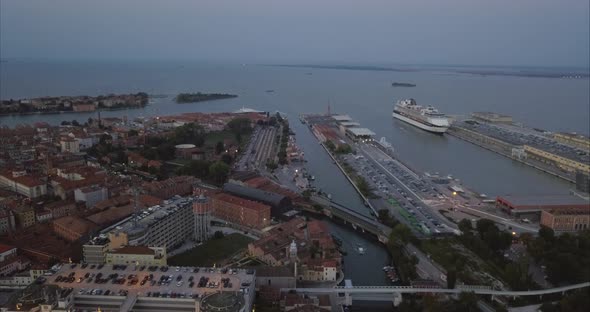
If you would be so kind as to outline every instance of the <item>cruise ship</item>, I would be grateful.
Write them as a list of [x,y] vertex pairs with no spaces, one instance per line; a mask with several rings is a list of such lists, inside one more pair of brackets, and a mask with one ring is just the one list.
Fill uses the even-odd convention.
[[393,110],[393,117],[406,122],[424,130],[441,134],[447,131],[450,125],[449,120],[447,117],[432,106],[424,107],[417,105],[415,99],[405,99],[397,102]]

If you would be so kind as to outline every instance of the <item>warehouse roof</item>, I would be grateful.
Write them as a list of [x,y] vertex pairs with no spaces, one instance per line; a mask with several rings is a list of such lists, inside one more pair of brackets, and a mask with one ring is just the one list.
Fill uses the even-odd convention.
[[373,136],[376,134],[367,128],[348,128],[347,130],[355,136]]
[[346,115],[332,115],[332,118],[337,121],[350,121],[353,119],[350,116]]
[[590,205],[590,202],[578,197],[570,195],[543,195],[539,196],[519,195],[508,195],[504,196],[499,196],[498,199],[508,203],[514,207],[520,207],[543,206],[547,207],[554,206],[564,206],[587,207]]
[[240,196],[265,203],[275,207],[278,207],[289,203],[289,199],[285,196],[275,193],[261,190],[232,183],[225,183],[223,187],[223,191],[239,196]]

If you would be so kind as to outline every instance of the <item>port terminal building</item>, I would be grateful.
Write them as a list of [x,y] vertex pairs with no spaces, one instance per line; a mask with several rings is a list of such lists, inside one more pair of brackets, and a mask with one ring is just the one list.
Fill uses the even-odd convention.
[[512,215],[519,216],[523,215],[541,217],[541,213],[544,211],[552,211],[553,214],[557,214],[561,211],[576,211],[588,213],[590,209],[590,202],[579,197],[568,195],[531,196],[525,195],[507,195],[497,197],[496,202],[496,206]]

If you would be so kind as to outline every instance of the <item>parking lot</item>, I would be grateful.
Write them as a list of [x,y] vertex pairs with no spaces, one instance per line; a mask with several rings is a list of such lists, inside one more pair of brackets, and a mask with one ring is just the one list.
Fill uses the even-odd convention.
[[214,268],[139,266],[132,265],[126,266],[108,265],[64,264],[55,274],[47,277],[46,284],[53,284],[63,287],[69,287],[74,288],[76,294],[81,295],[124,296],[131,294],[150,297],[173,298],[198,298],[210,293],[222,291],[238,291],[244,293],[253,292],[254,276],[254,271],[242,269],[218,269]]
[[424,202],[427,199],[439,200],[444,198],[442,193],[435,187],[405,166],[382,151],[371,142],[368,143],[356,143],[357,155],[348,154],[341,157],[368,182],[373,191],[385,204],[377,203],[378,208],[388,207],[391,213],[401,221],[411,226],[415,231],[424,235],[451,233],[454,228],[453,224]]
[[247,170],[253,170],[265,167],[268,160],[274,159],[275,144],[274,144],[277,131],[276,127],[268,126],[256,126],[254,129],[245,151],[235,165],[235,169],[242,171]]

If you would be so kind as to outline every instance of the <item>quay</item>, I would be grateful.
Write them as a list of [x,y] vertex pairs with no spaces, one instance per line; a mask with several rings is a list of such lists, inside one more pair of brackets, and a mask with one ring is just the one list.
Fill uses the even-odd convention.
[[565,180],[572,183],[576,183],[577,175],[590,175],[590,151],[587,146],[578,144],[573,145],[568,141],[564,141],[561,137],[568,137],[573,135],[557,134],[552,135],[536,130],[514,125],[511,120],[488,118],[487,116],[494,113],[473,113],[472,119],[468,118],[455,121],[447,132],[448,134],[521,163]]

